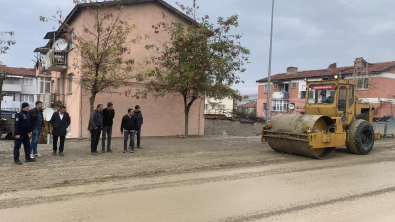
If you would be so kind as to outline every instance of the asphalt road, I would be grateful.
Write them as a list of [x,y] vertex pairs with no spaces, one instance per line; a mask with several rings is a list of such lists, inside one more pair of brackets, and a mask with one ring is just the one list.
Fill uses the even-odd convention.
[[[1,193],[0,201],[3,205],[0,211],[1,221],[169,221],[393,221],[395,213],[392,209],[395,203],[395,143],[388,139],[377,143],[374,151],[366,156],[357,156],[338,151],[333,159],[321,161],[296,157],[290,157],[295,161],[229,168],[211,169],[162,175],[151,177],[137,177],[68,186],[52,187],[38,190],[24,189]],[[269,155],[280,158],[282,154],[270,152]],[[33,200],[46,200],[47,197],[52,197],[47,201],[37,202]],[[18,204],[12,204],[14,199],[19,199]]]

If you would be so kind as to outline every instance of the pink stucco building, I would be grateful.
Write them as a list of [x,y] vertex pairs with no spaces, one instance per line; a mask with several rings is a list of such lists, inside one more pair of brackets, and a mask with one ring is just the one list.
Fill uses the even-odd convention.
[[[41,53],[45,58],[45,64],[38,65],[37,74],[48,71],[51,75],[50,83],[52,104],[54,108],[60,105],[66,106],[71,118],[71,125],[69,134],[70,138],[85,138],[89,136],[88,121],[90,113],[89,102],[89,93],[80,87],[79,82],[81,77],[76,72],[72,64],[81,60],[81,56],[73,47],[73,42],[63,50],[54,47],[54,43],[65,34],[58,31],[47,33],[43,39],[48,39],[47,46],[36,48],[35,53]],[[113,102],[116,114],[113,129],[113,136],[120,137],[120,125],[122,116],[127,114],[127,108],[132,108],[136,105],[140,105],[144,118],[144,124],[142,130],[142,136],[167,136],[184,134],[184,106],[182,96],[171,95],[167,97],[155,99],[152,95],[147,99],[139,99],[123,96],[128,89],[144,89],[144,85],[135,81],[131,87],[119,88],[116,93],[101,93],[96,96],[95,106],[102,103],[106,107],[107,102]],[[130,24],[135,24],[137,28],[130,35],[130,40],[140,36],[156,36],[146,40],[141,44],[132,44],[133,49],[131,54],[125,59],[134,59],[136,64],[141,63],[151,55],[144,47],[148,44],[158,44],[158,40],[163,41],[170,38],[167,33],[155,34],[151,26],[163,21],[162,12],[166,15],[168,21],[179,20],[191,25],[192,20],[188,17],[162,0],[124,0],[122,3],[126,14],[131,16]],[[64,21],[71,26],[72,31],[69,35],[83,35],[83,25],[90,26],[94,20],[92,16],[88,11],[85,5],[76,5]],[[189,135],[204,135],[204,101],[196,100],[192,106],[189,115]]]
[[[277,74],[272,76],[270,85],[271,91],[270,118],[275,114],[282,113],[299,114],[304,113],[304,109],[306,94],[306,81],[317,81],[326,78],[333,78],[334,75],[338,75],[341,78],[357,80],[357,98],[364,102],[372,104],[376,108],[375,113],[376,118],[386,115],[395,114],[395,61],[376,63],[368,63],[362,58],[356,58],[353,66],[339,67],[334,63],[328,66],[328,68],[318,70],[298,71],[298,67],[288,67],[285,73]],[[268,78],[255,81],[259,84],[258,90],[257,116],[265,118],[265,111],[266,113]]]

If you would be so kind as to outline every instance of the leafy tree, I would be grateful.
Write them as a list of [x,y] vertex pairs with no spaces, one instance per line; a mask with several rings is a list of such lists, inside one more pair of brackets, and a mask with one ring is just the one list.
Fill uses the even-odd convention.
[[127,45],[134,40],[128,40],[129,33],[136,28],[128,23],[128,18],[123,13],[123,7],[118,5],[114,12],[101,5],[88,9],[94,20],[94,24],[90,27],[84,25],[84,34],[79,36],[75,35],[76,42],[74,47],[80,52],[82,59],[74,64],[74,68],[79,71],[83,80],[80,84],[85,89],[90,92],[90,106],[92,111],[93,109],[96,95],[101,92],[118,88],[120,87],[122,82],[131,79],[134,61],[133,59],[125,60],[126,55],[130,54],[130,47]]
[[[129,44],[135,42],[135,39],[129,39],[129,34],[137,27],[128,23],[130,19],[128,15],[124,13],[124,9],[120,1],[106,1],[98,3],[91,1],[78,1],[74,0],[74,4],[86,4],[88,12],[93,19],[93,24],[85,23],[82,28],[84,33],[75,33],[71,36],[71,27],[67,24],[60,22],[62,30],[70,33],[65,36],[70,43],[72,36],[74,41],[74,49],[80,57],[80,59],[76,59],[71,66],[77,71],[76,75],[82,79],[77,83],[90,93],[90,109],[93,110],[96,96],[101,92],[110,91],[119,88],[122,83],[126,82],[132,78],[132,74],[134,62],[134,59],[125,59],[130,52]],[[60,21],[63,17],[58,9],[57,16],[52,16]],[[40,21],[48,21],[48,19],[41,16]]]
[[[16,41],[12,39],[13,34],[14,36],[14,32],[10,31],[3,31],[5,32],[0,32],[0,54],[4,54],[5,53],[11,48],[9,47],[16,44]],[[11,38],[7,38],[6,36],[10,36]]]
[[148,45],[145,48],[151,52],[151,57],[145,61],[148,68],[145,73],[147,90],[144,93],[151,92],[157,97],[161,97],[171,94],[181,95],[183,97],[185,118],[185,136],[188,136],[188,122],[190,109],[194,102],[199,99],[204,99],[206,94],[212,98],[219,99],[227,97],[239,100],[243,99],[238,91],[230,88],[234,84],[238,84],[242,82],[237,74],[246,71],[243,67],[248,60],[249,50],[241,46],[239,40],[242,35],[234,35],[230,34],[231,28],[238,27],[238,16],[234,15],[226,19],[219,17],[216,25],[212,24],[208,21],[209,17],[196,18],[197,11],[199,8],[196,4],[196,0],[193,0],[193,7],[186,7],[177,3],[186,14],[192,16],[194,23],[190,26],[181,21],[168,21],[165,15],[163,14],[164,21],[152,26],[154,33],[158,34],[162,32],[169,34],[170,40],[163,43]]

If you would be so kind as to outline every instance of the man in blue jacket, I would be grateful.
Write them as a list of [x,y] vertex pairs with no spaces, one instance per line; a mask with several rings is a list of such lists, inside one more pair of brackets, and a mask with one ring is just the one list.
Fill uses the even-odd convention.
[[138,149],[142,149],[140,145],[141,139],[141,127],[143,124],[143,118],[140,108],[140,106],[138,105],[135,106],[134,116],[136,117],[137,121],[137,128],[136,132],[137,130],[136,136],[137,134],[137,147]]
[[15,121],[14,125],[15,129],[15,136],[14,157],[14,163],[19,165],[23,165],[19,158],[20,154],[19,150],[21,146],[22,142],[24,146],[25,156],[26,162],[34,162],[37,160],[30,157],[31,150],[30,149],[30,144],[29,133],[31,129],[30,117],[29,112],[29,104],[27,103],[22,103],[22,108],[21,112],[17,113],[15,116]]

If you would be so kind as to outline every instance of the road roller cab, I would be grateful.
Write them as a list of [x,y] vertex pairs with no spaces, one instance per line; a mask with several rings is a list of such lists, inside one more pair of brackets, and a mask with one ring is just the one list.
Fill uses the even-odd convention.
[[279,114],[272,117],[270,123],[266,124],[262,131],[262,139],[266,140],[271,148],[279,152],[301,155],[321,159],[329,158],[333,153],[336,147],[346,146],[349,152],[357,154],[368,154],[373,147],[375,136],[372,125],[373,119],[373,106],[366,104],[361,104],[357,103],[355,93],[356,81],[348,80],[340,80],[334,79],[307,83],[307,97],[305,103],[305,114]]

